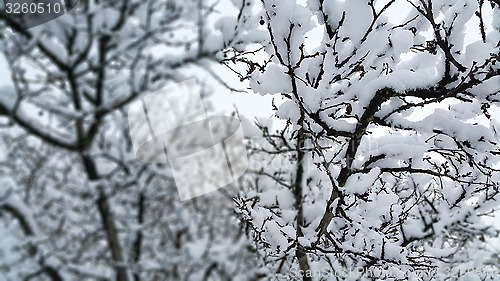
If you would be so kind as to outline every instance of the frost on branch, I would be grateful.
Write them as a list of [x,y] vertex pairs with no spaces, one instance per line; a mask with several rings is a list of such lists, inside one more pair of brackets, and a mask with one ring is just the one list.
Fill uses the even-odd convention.
[[[276,274],[289,274],[294,270],[311,273],[326,268],[335,272],[365,270],[363,276],[345,280],[371,280],[366,270],[376,270],[404,281],[423,273],[433,280],[459,280],[447,274],[446,269],[485,269],[491,261],[484,239],[498,233],[482,219],[498,206],[500,174],[500,110],[499,106],[500,64],[498,50],[499,31],[498,27],[499,7],[496,1],[450,1],[438,0],[386,1],[339,1],[309,0],[306,5],[289,1],[263,0],[262,24],[268,33],[267,43],[263,45],[269,59],[263,63],[243,53],[236,56],[233,61],[246,62],[249,67],[248,79],[253,90],[261,94],[282,95],[286,100],[277,110],[277,116],[287,121],[287,128],[275,132],[262,125],[263,139],[251,144],[255,165],[245,184],[245,195],[235,201],[270,269]],[[407,10],[406,18],[399,20],[390,17]],[[487,273],[481,280],[494,280]],[[403,278],[397,273],[408,272]]]

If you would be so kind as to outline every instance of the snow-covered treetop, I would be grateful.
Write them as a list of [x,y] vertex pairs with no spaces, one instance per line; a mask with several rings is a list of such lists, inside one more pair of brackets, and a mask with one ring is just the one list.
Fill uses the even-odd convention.
[[[256,240],[260,242],[268,258],[275,261],[275,270],[284,272],[284,260],[296,256],[300,270],[317,269],[325,266],[334,270],[352,269],[357,267],[406,270],[446,265],[452,266],[476,259],[476,266],[486,257],[474,241],[479,235],[494,234],[479,218],[498,206],[500,174],[500,60],[498,49],[500,8],[497,1],[448,1],[444,0],[372,1],[357,0],[343,1],[310,0],[306,2],[264,0],[259,29],[267,31],[266,59],[258,60],[242,53],[226,63],[243,62],[249,66],[244,78],[250,80],[251,89],[261,94],[279,94],[287,99],[276,111],[277,116],[288,121],[289,131],[274,134],[264,129],[268,144],[258,144],[256,149],[269,164],[255,170],[262,180],[249,183],[253,190],[238,202],[239,209],[254,228]],[[272,160],[288,164],[272,165]]]

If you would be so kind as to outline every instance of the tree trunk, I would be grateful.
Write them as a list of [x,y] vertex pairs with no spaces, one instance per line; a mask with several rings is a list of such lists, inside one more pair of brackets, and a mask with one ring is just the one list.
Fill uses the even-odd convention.
[[303,196],[302,185],[304,172],[303,163],[302,163],[304,158],[303,143],[305,139],[305,134],[303,128],[301,127],[298,132],[297,145],[297,165],[296,176],[294,186],[295,207],[297,211],[296,226],[296,243],[297,247],[296,252],[296,256],[298,260],[300,270],[304,273],[303,278],[304,281],[308,281],[312,280],[307,273],[310,272],[310,266],[308,262],[307,255],[302,247],[298,241],[299,237],[303,237],[302,228],[304,222],[303,219],[303,210],[302,206],[303,200]]
[[97,200],[97,204],[102,221],[104,230],[106,234],[107,239],[109,248],[111,252],[113,260],[116,264],[115,266],[116,276],[116,281],[127,281],[127,274],[125,269],[123,265],[123,257],[119,240],[114,221],[112,219],[108,201],[102,187],[99,187],[99,196]]

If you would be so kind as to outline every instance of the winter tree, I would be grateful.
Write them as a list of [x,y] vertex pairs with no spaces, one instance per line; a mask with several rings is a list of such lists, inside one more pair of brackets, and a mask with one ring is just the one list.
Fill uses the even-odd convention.
[[498,267],[484,240],[499,233],[482,219],[498,208],[500,173],[500,95],[500,58],[498,50],[500,37],[500,7],[497,0],[412,0],[402,1],[324,0],[292,1],[262,0],[262,11],[254,29],[267,33],[267,42],[261,45],[267,56],[254,52],[238,53],[224,61],[231,69],[242,63],[248,70],[240,72],[241,81],[248,80],[253,91],[263,95],[275,95],[285,100],[276,110],[276,115],[286,121],[286,127],[275,130],[260,124],[264,137],[250,141],[253,163],[242,183],[245,192],[235,201],[241,217],[247,222],[247,229],[272,276],[308,280],[424,280],[498,280]]
[[[254,5],[246,1],[160,1],[123,0],[119,1],[83,1],[67,14],[45,24],[26,30],[6,14],[6,10],[0,10],[0,67],[9,74],[2,78],[0,89],[0,148],[0,274],[2,280],[223,280],[232,279],[251,280],[262,275],[247,247],[249,242],[234,215],[232,201],[220,192],[186,202],[180,202],[170,170],[163,164],[143,164],[135,159],[128,130],[127,109],[132,102],[171,83],[184,80],[200,72],[212,74],[212,80],[223,81],[210,69],[225,49],[242,50],[241,44],[248,44],[252,31],[247,29]],[[239,17],[223,18],[228,9]]]

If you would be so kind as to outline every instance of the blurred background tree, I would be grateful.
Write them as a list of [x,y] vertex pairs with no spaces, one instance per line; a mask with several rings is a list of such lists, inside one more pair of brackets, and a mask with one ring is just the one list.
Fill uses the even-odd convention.
[[[169,84],[207,73],[214,75],[208,84],[222,80],[209,70],[209,66],[217,63],[222,50],[240,47],[250,41],[240,39],[250,33],[245,26],[251,18],[253,3],[249,1],[157,1],[122,0],[118,1],[83,1],[66,15],[42,25],[26,30],[0,9],[0,43],[2,70],[7,72],[0,86],[1,155],[0,174],[0,274],[2,280],[227,280],[252,280],[263,275],[249,247],[249,242],[235,217],[230,197],[219,192],[185,202],[180,201],[168,166],[160,164],[142,164],[135,160],[128,131],[127,108],[130,103]],[[227,24],[223,18],[228,12],[240,15]],[[205,85],[203,95],[210,94],[211,86]]]

